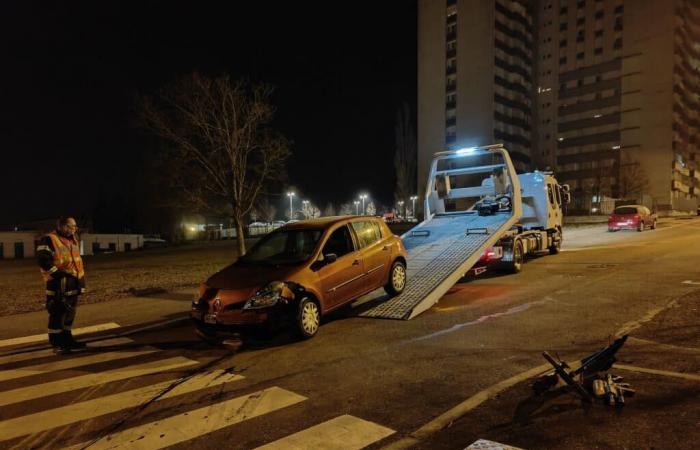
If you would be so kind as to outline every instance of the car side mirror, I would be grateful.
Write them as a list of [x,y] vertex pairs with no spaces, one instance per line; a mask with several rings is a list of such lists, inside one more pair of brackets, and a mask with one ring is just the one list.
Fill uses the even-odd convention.
[[337,261],[337,255],[333,253],[323,255],[323,259],[319,259],[313,262],[310,268],[315,271],[319,270],[323,267],[336,261]]

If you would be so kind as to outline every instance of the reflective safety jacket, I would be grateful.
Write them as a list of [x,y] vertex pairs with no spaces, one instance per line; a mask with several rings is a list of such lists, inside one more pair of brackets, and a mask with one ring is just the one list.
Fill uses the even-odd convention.
[[80,255],[80,247],[79,243],[75,237],[68,238],[60,235],[58,232],[54,231],[42,237],[37,249],[37,256],[42,276],[48,285],[55,281],[70,276],[75,283],[70,283],[70,292],[65,292],[64,295],[76,295],[85,291],[84,272],[84,268],[82,259]]

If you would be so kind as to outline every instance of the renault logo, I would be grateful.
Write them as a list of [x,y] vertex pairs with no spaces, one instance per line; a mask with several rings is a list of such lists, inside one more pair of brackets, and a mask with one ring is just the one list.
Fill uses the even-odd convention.
[[217,311],[217,312],[221,310],[222,304],[222,303],[220,298],[216,298],[213,304],[214,310]]

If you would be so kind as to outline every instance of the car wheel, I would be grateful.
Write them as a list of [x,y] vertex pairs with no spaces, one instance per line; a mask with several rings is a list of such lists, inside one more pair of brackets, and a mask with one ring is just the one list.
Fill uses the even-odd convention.
[[308,297],[304,297],[299,303],[296,318],[296,327],[299,334],[303,339],[308,339],[314,336],[317,332],[320,325],[320,310],[317,303]]
[[613,232],[616,230],[613,228],[608,228],[608,232]]
[[515,240],[513,247],[513,253],[512,260],[509,265],[508,269],[510,273],[518,273],[522,270],[522,266],[524,261],[524,254],[523,245],[520,240]]
[[641,222],[639,223],[637,231],[640,232],[644,231],[644,223],[643,221],[639,221]]
[[392,296],[398,295],[404,290],[406,283],[406,270],[405,266],[402,262],[397,260],[392,265],[391,269],[389,273],[389,279],[387,283],[384,288],[387,293]]
[[651,230],[655,230],[657,226],[657,223],[655,219],[652,223],[651,228],[650,226]]

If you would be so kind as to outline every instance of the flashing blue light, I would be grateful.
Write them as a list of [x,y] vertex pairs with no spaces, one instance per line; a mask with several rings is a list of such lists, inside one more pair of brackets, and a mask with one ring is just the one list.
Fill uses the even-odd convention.
[[464,154],[469,154],[474,152],[477,148],[478,147],[470,147],[466,148],[463,148],[456,151],[456,153],[461,155]]

